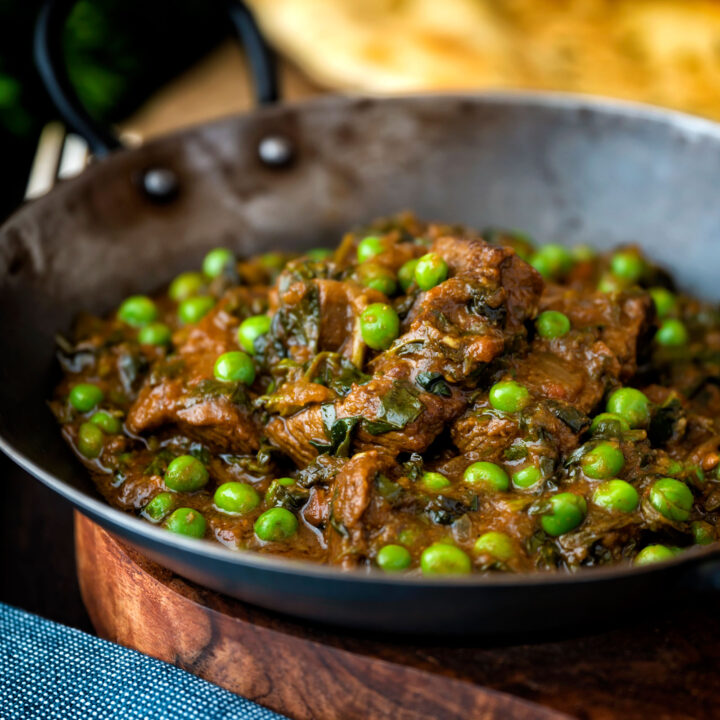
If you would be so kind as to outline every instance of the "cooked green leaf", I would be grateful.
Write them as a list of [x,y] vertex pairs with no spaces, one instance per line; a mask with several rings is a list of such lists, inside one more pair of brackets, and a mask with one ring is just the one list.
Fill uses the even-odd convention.
[[321,409],[324,431],[330,443],[324,443],[313,440],[309,440],[310,444],[320,452],[341,457],[349,457],[350,447],[353,430],[359,421],[359,416],[347,417],[336,419],[336,412],[333,403],[324,403]]
[[223,382],[210,377],[201,381],[190,390],[190,396],[203,400],[210,400],[225,397],[235,404],[247,406],[249,402],[248,397],[243,385],[239,383]]
[[168,465],[173,459],[173,453],[166,449],[161,449],[156,454],[151,462],[146,467],[144,471],[144,475],[164,475]]
[[312,381],[330,388],[343,398],[348,394],[354,384],[364,384],[370,380],[370,376],[360,371],[348,360],[337,353],[326,352],[314,360],[312,370]]
[[444,397],[451,397],[452,391],[441,373],[435,372],[422,372],[417,375],[416,380],[417,385],[426,391]]
[[381,399],[381,405],[375,418],[371,420],[366,418],[363,421],[363,427],[370,434],[377,435],[392,431],[401,430],[417,419],[424,410],[424,405],[419,399],[417,391],[410,382],[399,380],[393,383],[390,389]]
[[438,495],[430,500],[425,507],[425,512],[435,524],[448,525],[454,522],[455,520],[469,512],[477,509],[477,499],[476,495],[470,503],[466,503],[460,500],[442,495]]
[[518,441],[504,450],[504,458],[509,461],[519,460],[528,456],[528,449],[522,441]]
[[683,416],[682,406],[677,399],[673,399],[667,405],[657,408],[652,415],[648,430],[648,437],[654,446],[659,446],[668,442],[675,435],[675,430]]
[[207,466],[211,460],[211,454],[204,446],[199,443],[192,443],[189,454],[191,455]]
[[590,425],[590,420],[586,414],[579,410],[570,406],[554,402],[548,401],[548,408],[551,413],[567,425],[573,432],[578,433]]
[[273,507],[282,507],[293,512],[298,512],[307,501],[309,492],[305,489],[296,485],[290,487],[279,484],[275,479],[270,485],[266,493],[265,498],[267,505]]

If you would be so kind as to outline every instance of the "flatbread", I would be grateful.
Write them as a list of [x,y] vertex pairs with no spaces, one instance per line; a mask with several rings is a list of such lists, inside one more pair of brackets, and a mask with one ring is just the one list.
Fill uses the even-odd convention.
[[720,118],[720,0],[251,0],[262,26],[272,42],[314,80],[330,88],[382,92],[414,91],[423,89],[512,88],[550,89],[597,94],[648,102]]

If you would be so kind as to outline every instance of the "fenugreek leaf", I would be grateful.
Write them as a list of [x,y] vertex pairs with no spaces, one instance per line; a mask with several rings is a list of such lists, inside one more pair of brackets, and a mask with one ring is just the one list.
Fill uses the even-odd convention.
[[417,419],[424,410],[424,406],[418,397],[418,392],[411,383],[403,380],[394,381],[389,391],[381,398],[381,405],[375,418],[371,420],[366,418],[363,422],[364,430],[373,435],[377,435],[392,431],[401,430]]
[[441,373],[435,372],[422,372],[417,375],[416,380],[417,385],[427,392],[444,397],[451,397],[452,391]]

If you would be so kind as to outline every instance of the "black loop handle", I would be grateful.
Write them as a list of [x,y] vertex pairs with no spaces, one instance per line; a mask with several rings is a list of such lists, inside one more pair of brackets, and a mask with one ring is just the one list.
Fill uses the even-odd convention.
[[[99,157],[121,147],[122,143],[114,133],[97,122],[90,116],[80,102],[68,76],[63,51],[62,32],[66,19],[77,0],[46,0],[41,8],[35,27],[34,42],[35,59],[40,75],[49,94],[59,113],[68,126],[85,138],[92,152]],[[262,105],[274,103],[279,99],[275,57],[267,44],[250,10],[241,0],[221,0],[227,16],[243,46],[249,61],[257,103]]]

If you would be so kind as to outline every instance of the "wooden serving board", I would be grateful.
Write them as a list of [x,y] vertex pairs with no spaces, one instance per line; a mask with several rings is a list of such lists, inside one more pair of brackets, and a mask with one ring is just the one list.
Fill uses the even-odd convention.
[[720,614],[705,606],[681,607],[663,619],[647,620],[648,608],[628,608],[628,627],[599,635],[527,645],[488,644],[474,639],[447,645],[431,640],[369,636],[319,627],[256,608],[202,588],[153,563],[78,513],[75,517],[77,567],[82,596],[98,635],[178,666],[292,718],[316,720],[390,718],[394,720],[483,718],[491,720],[580,718],[638,720],[649,718],[720,718]]

